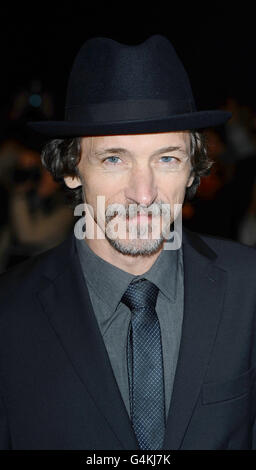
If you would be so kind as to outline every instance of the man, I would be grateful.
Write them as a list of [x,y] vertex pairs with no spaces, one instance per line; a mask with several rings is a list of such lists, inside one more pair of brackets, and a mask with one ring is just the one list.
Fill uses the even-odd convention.
[[[231,116],[225,111],[196,111],[187,75],[172,46],[166,38],[156,34],[137,46],[127,46],[105,38],[95,38],[86,42],[78,53],[72,69],[68,86],[65,121],[32,123],[33,128],[53,137],[42,153],[43,162],[57,180],[64,180],[67,188],[84,209],[86,219],[80,219],[65,242],[1,275],[0,358],[0,446],[5,449],[109,449],[114,450],[165,449],[256,449],[255,420],[255,377],[256,355],[255,326],[256,313],[255,272],[256,253],[253,249],[232,241],[182,230],[170,230],[180,218],[180,209],[186,197],[193,195],[203,174],[211,167],[199,129],[223,123]],[[166,217],[165,207],[170,208],[170,218]]]

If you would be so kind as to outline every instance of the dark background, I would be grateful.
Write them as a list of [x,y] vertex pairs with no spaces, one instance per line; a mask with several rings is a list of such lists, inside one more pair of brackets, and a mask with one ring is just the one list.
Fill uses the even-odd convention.
[[241,3],[237,9],[233,6],[229,9],[206,2],[203,10],[197,2],[189,8],[182,2],[179,9],[173,9],[173,2],[157,3],[142,8],[143,3],[138,2],[139,8],[125,2],[115,7],[107,7],[105,2],[97,4],[93,8],[84,2],[80,5],[71,2],[57,6],[33,3],[30,7],[17,9],[15,4],[1,7],[1,24],[0,33],[1,55],[1,83],[0,94],[2,120],[15,93],[22,87],[28,87],[31,79],[42,79],[43,87],[54,94],[56,118],[63,118],[65,94],[68,77],[74,58],[80,47],[87,38],[95,36],[105,36],[129,44],[139,43],[152,34],[164,34],[170,39],[188,71],[198,108],[204,109],[220,106],[227,95],[234,94],[251,105],[256,106],[256,56],[255,13],[253,7],[248,10]]

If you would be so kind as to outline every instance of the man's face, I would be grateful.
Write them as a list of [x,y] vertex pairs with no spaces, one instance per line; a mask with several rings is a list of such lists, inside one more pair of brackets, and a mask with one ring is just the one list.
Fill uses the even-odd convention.
[[[71,187],[82,183],[85,197],[85,202],[93,208],[93,217],[95,222],[100,227],[106,238],[105,242],[109,243],[118,251],[124,254],[137,255],[143,255],[155,253],[160,247],[165,239],[162,228],[166,229],[160,204],[169,204],[171,209],[171,218],[168,225],[173,222],[174,204],[183,204],[186,188],[192,184],[194,178],[191,174],[190,149],[190,136],[189,131],[148,134],[120,135],[109,136],[83,137],[81,144],[82,152],[80,161],[78,166],[80,178],[75,181],[69,177],[65,178],[66,184]],[[105,219],[97,213],[97,198],[100,195],[105,197]],[[121,204],[125,209],[125,213],[108,213],[113,204]],[[155,237],[154,228],[160,220],[161,224],[160,236]],[[113,233],[119,225],[122,229],[122,237],[113,237]],[[130,203],[132,208],[135,212],[128,212]],[[151,209],[157,209],[154,216]],[[126,221],[125,229],[121,222]],[[140,210],[140,214],[134,213],[138,211]]]

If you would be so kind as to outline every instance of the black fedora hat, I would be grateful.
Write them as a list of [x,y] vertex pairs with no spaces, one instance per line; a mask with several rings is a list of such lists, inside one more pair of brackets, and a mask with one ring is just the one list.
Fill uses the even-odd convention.
[[188,76],[170,41],[166,37],[157,34],[150,37],[140,45],[125,45],[108,38],[101,37],[91,38],[84,43],[76,57],[70,74],[66,96],[65,119],[61,121],[46,121],[28,122],[29,126],[42,134],[57,137],[65,137],[162,132],[199,129],[223,124],[231,117],[231,113],[221,110],[209,110],[197,111],[194,100]]

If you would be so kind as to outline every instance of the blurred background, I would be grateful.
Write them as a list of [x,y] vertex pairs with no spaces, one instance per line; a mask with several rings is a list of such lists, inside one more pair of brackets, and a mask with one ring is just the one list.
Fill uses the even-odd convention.
[[0,117],[0,273],[21,261],[56,245],[62,241],[74,224],[73,210],[65,203],[66,199],[63,191],[41,164],[40,153],[47,140],[25,127],[28,120],[63,119],[67,82],[73,61],[79,49],[86,39],[96,36],[104,36],[128,44],[138,44],[153,34],[163,34],[171,40],[189,75],[198,109],[226,109],[232,112],[233,116],[226,126],[206,131],[210,154],[214,162],[210,175],[202,179],[195,198],[183,205],[183,224],[192,230],[235,240],[256,248],[256,52],[255,17],[253,9],[208,5],[205,11],[195,6],[174,8],[170,2],[146,7],[123,4],[119,6],[92,6],[83,1],[83,4],[72,4],[72,8],[63,4],[47,7],[45,3],[34,8],[12,4],[0,8],[1,15],[0,42],[1,46]]

